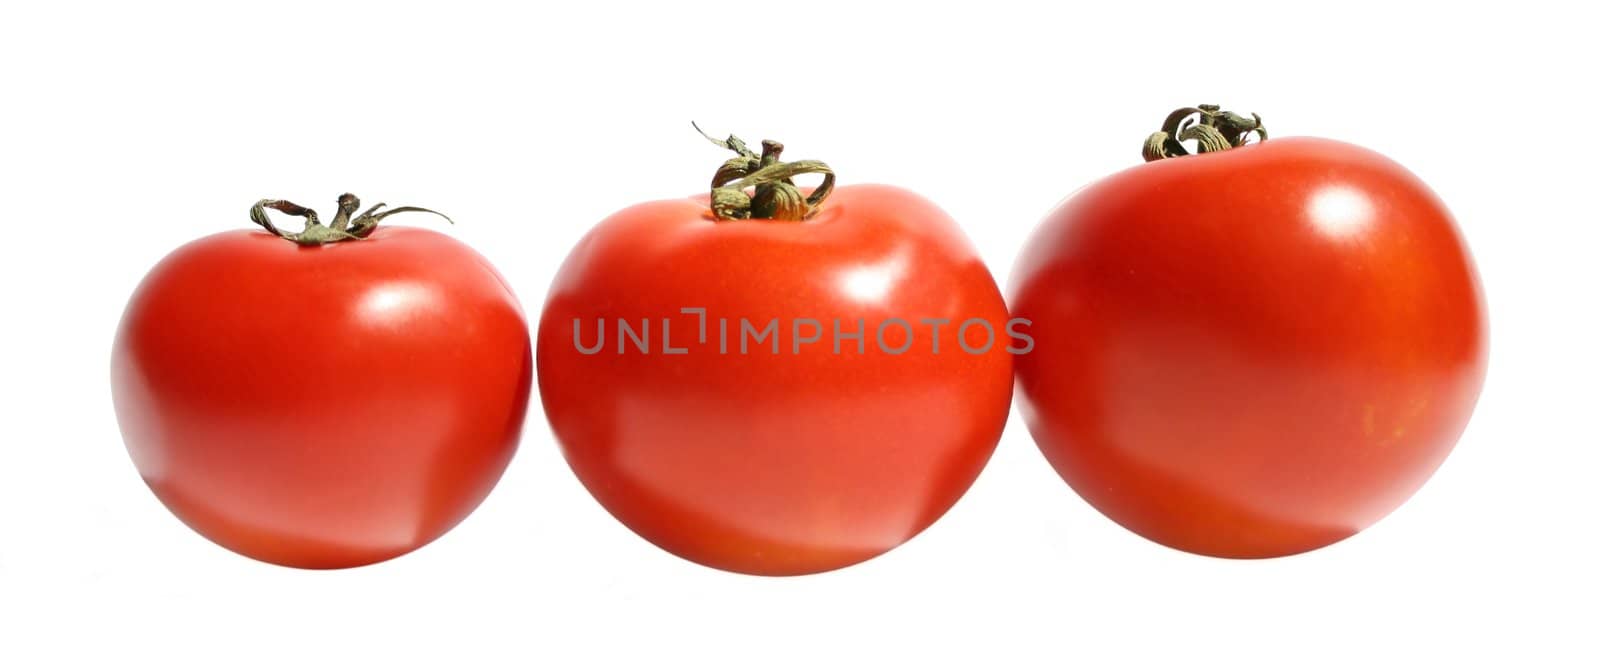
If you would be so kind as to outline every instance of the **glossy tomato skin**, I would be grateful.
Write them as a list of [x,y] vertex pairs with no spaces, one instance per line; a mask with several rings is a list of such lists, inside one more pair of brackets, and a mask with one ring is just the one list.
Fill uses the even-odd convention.
[[531,385],[531,355],[526,323],[512,292],[492,267],[468,247],[444,235],[419,228],[385,227],[363,241],[304,248],[257,230],[225,232],[192,242],[164,258],[140,284],[125,312],[113,349],[113,390],[118,419],[131,457],[149,487],[173,513],[204,536],[235,552],[275,564],[307,568],[344,568],[377,562],[412,551],[443,534],[468,515],[492,489],[515,451]]
[[1093,506],[1136,533],[1181,550],[1222,557],[1257,558],[1301,553],[1343,539],[1375,522],[1406,500],[1444,460],[1468,421],[1486,373],[1487,335],[1482,293],[1467,249],[1443,203],[1415,176],[1375,152],[1326,139],[1278,138],[1224,152],[1182,157],[1141,165],[1095,183],[1056,208],[1031,239],[1011,279],[1013,314],[1031,320],[1037,349],[1017,361],[1021,411],[1041,450],[1065,480]]
[[[1011,395],[1011,357],[1005,350],[1005,305],[992,278],[956,225],[931,203],[907,191],[875,184],[840,187],[815,216],[805,221],[712,221],[704,199],[667,200],[631,207],[601,222],[574,249],[557,276],[541,319],[537,354],[541,398],[557,439],[575,474],[604,507],[633,531],[668,551],[703,565],[749,574],[794,575],[832,570],[874,557],[909,539],[943,514],[967,490],[989,458],[1006,421]],[[955,325],[975,317],[989,323],[999,339],[989,352],[971,354],[955,346]],[[915,325],[910,348],[897,356],[879,350],[875,328],[890,317],[908,320]],[[652,321],[650,355],[616,343],[617,319]],[[741,319],[758,328],[780,319],[780,353],[752,342],[748,354],[740,353]],[[805,317],[828,327],[819,342],[794,350],[793,321]],[[611,336],[595,355],[577,351],[573,320],[582,325],[578,340],[593,349],[598,319]],[[948,318],[938,354],[920,318]],[[865,329],[865,353],[856,340],[843,338],[835,355],[831,325],[837,319],[844,333]],[[681,314],[681,308],[705,308],[707,341],[699,342],[698,314]],[[904,327],[886,331],[886,346],[896,350],[905,340]],[[977,323],[968,328],[970,347],[980,350],[985,336]],[[672,343],[685,354],[662,354],[662,319]],[[729,320],[728,353],[722,354],[718,319]]]

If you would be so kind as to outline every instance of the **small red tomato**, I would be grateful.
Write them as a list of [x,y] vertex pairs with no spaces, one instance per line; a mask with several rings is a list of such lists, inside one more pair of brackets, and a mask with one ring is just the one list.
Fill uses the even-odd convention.
[[[778,163],[779,145],[768,141],[760,157],[732,138],[719,143],[740,153],[717,173],[712,198],[666,200],[630,207],[603,221],[578,244],[560,270],[545,306],[538,337],[538,372],[543,404],[563,452],[579,479],[605,508],[632,530],[671,553],[705,565],[749,574],[796,575],[836,569],[880,555],[928,527],[959,499],[989,459],[1007,418],[1013,384],[1007,331],[1005,305],[992,278],[956,225],[927,200],[898,188],[862,185],[832,189],[832,176],[820,162]],[[807,198],[789,179],[805,172],[827,172],[823,185]]]
[[[1013,313],[1031,321],[1036,350],[1017,359],[1022,412],[1042,451],[1065,480],[1097,509],[1136,533],[1175,548],[1220,557],[1257,558],[1299,553],[1339,541],[1377,521],[1408,498],[1441,464],[1467,423],[1485,376],[1487,344],[1483,297],[1465,244],[1442,202],[1410,172],[1372,151],[1329,140],[1290,137],[1245,144],[1244,136],[1260,127],[1254,120],[1208,107],[1180,110],[1146,146],[1148,162],[1086,187],[1052,213],[1030,241],[1013,276]],[[1199,140],[1202,154],[1183,156],[1178,138]],[[1198,113],[1199,123],[1179,124]]]
[[[114,346],[112,386],[118,419],[132,460],[157,497],[186,524],[225,548],[264,561],[303,568],[340,568],[374,563],[409,552],[442,535],[469,514],[493,487],[515,451],[531,384],[530,344],[523,315],[510,289],[480,255],[442,234],[415,228],[376,228],[385,215],[419,208],[400,208],[351,217],[360,203],[346,193],[335,221],[324,227],[308,209],[280,201],[261,201],[251,216],[269,232],[235,230],[196,240],[165,257],[141,283],[126,309]],[[281,232],[266,219],[264,207],[308,217],[305,233]]]

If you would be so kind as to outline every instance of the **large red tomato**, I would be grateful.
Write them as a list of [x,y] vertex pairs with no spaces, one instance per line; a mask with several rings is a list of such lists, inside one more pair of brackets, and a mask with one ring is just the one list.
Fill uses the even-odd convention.
[[787,178],[824,169],[818,162],[777,163],[777,144],[768,142],[766,159],[744,151],[718,174],[715,196],[653,202],[628,208],[603,221],[578,244],[560,270],[543,311],[537,347],[541,398],[559,443],[578,478],[606,509],[639,535],[673,553],[701,564],[750,574],[791,575],[831,570],[871,558],[904,542],[939,518],[968,488],[991,455],[1008,414],[1012,379],[1004,300],[970,244],[946,214],[916,194],[885,186],[832,187],[831,176],[807,201]]
[[[375,228],[385,212],[348,218],[358,203],[347,193],[333,225],[310,224],[306,233],[285,233],[271,226],[259,204],[252,215],[273,233],[241,230],[221,233],[187,244],[163,259],[142,282],[129,303],[115,342],[112,383],[116,411],[129,452],[145,481],[172,512],[204,536],[236,552],[273,563],[306,568],[338,568],[372,563],[406,553],[440,536],[468,515],[493,487],[515,451],[531,385],[531,356],[525,321],[509,287],[482,257],[443,234],[415,228]],[[262,205],[301,215],[310,211],[278,200]]]
[[[1405,501],[1442,463],[1469,419],[1486,371],[1486,331],[1482,295],[1469,254],[1444,204],[1410,172],[1372,151],[1326,139],[1290,138],[1245,144],[1242,136],[1260,122],[1202,106],[1199,123],[1185,129],[1174,121],[1146,147],[1150,162],[1092,184],[1056,209],[1031,239],[1012,278],[1013,314],[1031,320],[1036,350],[1017,359],[1021,410],[1043,453],[1077,493],[1114,520],[1156,542],[1198,553],[1243,559],[1294,554],[1338,541],[1373,523]],[[1174,138],[1198,138],[1207,153],[1177,157]]]

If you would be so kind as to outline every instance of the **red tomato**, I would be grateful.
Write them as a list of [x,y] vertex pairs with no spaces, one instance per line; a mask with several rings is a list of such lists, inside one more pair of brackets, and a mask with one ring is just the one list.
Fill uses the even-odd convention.
[[1141,165],[1094,183],[1054,210],[1031,240],[1013,276],[1013,312],[1031,322],[1037,349],[1017,361],[1022,412],[1041,449],[1063,478],[1094,507],[1138,534],[1178,549],[1221,557],[1254,558],[1294,554],[1336,542],[1370,525],[1405,501],[1439,467],[1467,423],[1484,378],[1487,348],[1482,294],[1467,250],[1445,206],[1414,175],[1374,152],[1330,140],[1291,137]]
[[468,515],[493,487],[515,451],[530,389],[531,357],[525,321],[511,290],[483,258],[448,236],[417,228],[371,228],[366,239],[305,247],[260,231],[233,230],[194,241],[164,258],[142,282],[128,305],[114,345],[113,388],[118,418],[131,456],[148,485],[173,513],[204,536],[238,553],[271,563],[308,568],[340,568],[373,563],[406,553],[440,536]]
[[[543,404],[566,458],[582,483],[622,523],[663,549],[703,565],[750,574],[791,575],[833,570],[879,555],[925,529],[957,501],[985,465],[1005,424],[1012,389],[1004,303],[990,275],[956,225],[927,200],[899,188],[861,185],[839,188],[816,214],[804,220],[715,220],[705,197],[639,204],[605,219],[582,240],[562,266],[543,311],[538,340],[538,375]],[[997,339],[988,352],[971,353],[957,347],[957,326],[973,318],[990,325]],[[761,332],[774,319],[777,339],[742,338],[744,322]],[[632,335],[620,338],[618,320],[647,333],[647,354]],[[964,337],[976,351],[987,336],[974,322]],[[945,319],[937,351],[926,318]],[[727,353],[722,352],[722,320],[727,322]]]

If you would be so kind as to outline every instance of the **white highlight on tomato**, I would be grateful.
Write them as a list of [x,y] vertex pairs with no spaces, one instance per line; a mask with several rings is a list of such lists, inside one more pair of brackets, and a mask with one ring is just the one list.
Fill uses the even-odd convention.
[[839,276],[843,289],[853,298],[863,302],[882,301],[887,295],[895,284],[903,278],[907,260],[905,255],[896,255],[891,258],[851,270]]
[[1374,209],[1371,203],[1361,192],[1346,187],[1329,187],[1318,192],[1311,198],[1309,211],[1311,222],[1320,232],[1328,236],[1338,238],[1349,237],[1360,233],[1369,226],[1374,216]]

